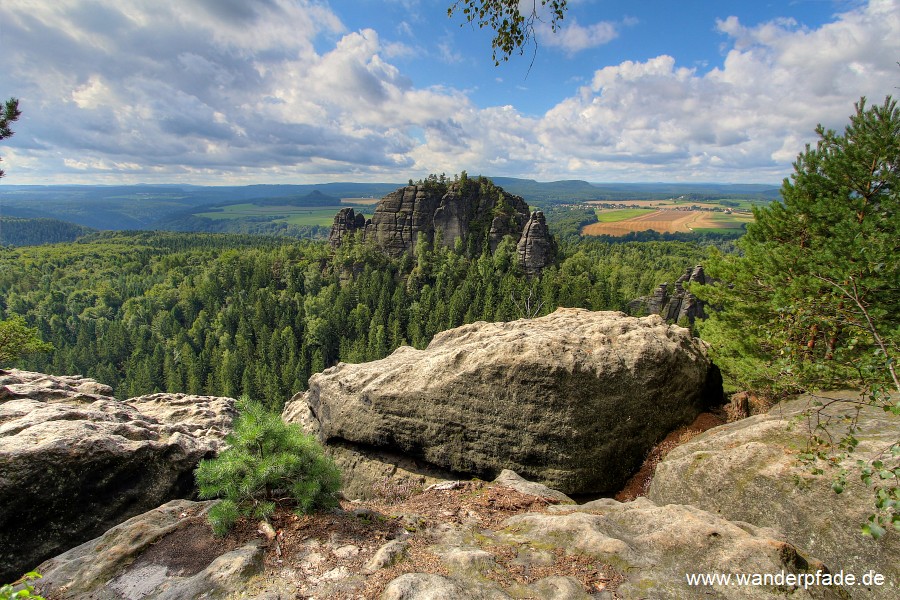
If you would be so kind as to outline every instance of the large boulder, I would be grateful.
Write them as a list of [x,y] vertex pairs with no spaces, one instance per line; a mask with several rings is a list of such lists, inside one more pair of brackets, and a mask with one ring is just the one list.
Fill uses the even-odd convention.
[[560,309],[546,317],[502,323],[474,323],[438,334],[425,351],[403,346],[383,360],[355,365],[342,363],[310,378],[310,389],[287,406],[283,416],[287,422],[302,422],[324,442],[401,453],[453,472],[492,479],[506,467],[565,493],[608,493],[616,491],[639,465],[652,445],[674,428],[689,422],[710,403],[721,399],[721,379],[706,355],[703,344],[683,328],[665,324],[658,315],[638,319],[614,312],[592,312],[580,309]]
[[11,580],[40,561],[90,539],[134,515],[151,509],[170,499],[191,496],[195,489],[193,471],[200,460],[217,454],[236,414],[233,399],[175,394],[152,394],[123,402],[109,396],[110,388],[81,377],[59,377],[14,370],[0,372],[0,515],[0,581]]
[[[777,530],[790,542],[824,561],[835,571],[842,571],[860,577],[871,569],[887,578],[882,586],[855,587],[853,597],[896,599],[900,593],[900,536],[893,530],[877,541],[860,533],[861,525],[874,510],[874,492],[863,485],[855,470],[855,459],[872,459],[900,438],[900,419],[879,409],[867,407],[859,414],[859,444],[853,456],[839,465],[851,471],[842,494],[836,494],[831,488],[833,471],[816,477],[797,457],[805,452],[811,429],[803,414],[819,401],[830,404],[820,422],[825,427],[816,434],[840,439],[845,422],[840,417],[855,415],[859,392],[829,392],[826,397],[803,396],[776,405],[769,412],[712,429],[671,451],[658,466],[648,496],[657,503],[691,504],[729,519],[743,521]],[[835,399],[849,402],[830,402]]]

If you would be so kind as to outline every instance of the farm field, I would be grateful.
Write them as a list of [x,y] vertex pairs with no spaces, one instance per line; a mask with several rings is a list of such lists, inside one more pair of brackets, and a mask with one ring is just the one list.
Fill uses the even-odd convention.
[[353,206],[353,205],[374,206],[381,200],[377,198],[341,198],[341,203]]
[[[622,236],[632,232],[652,230],[662,233],[691,232],[724,232],[740,230],[744,224],[753,220],[752,215],[741,213],[728,213],[704,211],[666,210],[613,210],[599,212],[598,217],[604,213],[615,220],[602,221],[585,226],[582,230],[582,235],[599,235]],[[640,214],[620,219],[615,218],[629,212],[640,212]]]
[[612,201],[608,200],[587,202],[585,203],[592,206],[609,205],[621,205],[630,208],[624,209],[612,209],[615,210],[633,210],[629,207],[650,208],[664,209],[669,208],[683,208],[693,206],[700,208],[710,209],[723,208],[723,205],[713,202],[688,201],[682,200],[666,199],[668,200],[622,200]]
[[597,210],[595,211],[599,222],[604,223],[609,223],[622,221],[634,218],[653,212],[653,209],[648,208],[646,209],[627,209]]
[[196,213],[196,216],[217,220],[230,219],[243,219],[257,217],[264,217],[273,222],[284,222],[295,225],[313,225],[328,226],[332,224],[335,214],[340,210],[341,206],[325,207],[307,207],[258,205],[250,203],[228,205],[217,211]]

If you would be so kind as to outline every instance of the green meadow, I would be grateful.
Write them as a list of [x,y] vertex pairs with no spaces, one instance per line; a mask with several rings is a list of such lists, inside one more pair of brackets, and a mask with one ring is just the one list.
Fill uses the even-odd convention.
[[273,222],[284,222],[295,225],[314,225],[327,226],[332,224],[335,214],[343,207],[339,206],[325,207],[302,207],[283,205],[259,205],[251,203],[243,203],[225,206],[218,210],[199,213],[195,216],[216,220],[253,218],[264,217]]
[[654,211],[656,209],[621,209],[605,210],[599,209],[595,211],[596,213],[598,222],[605,223],[609,223],[623,221],[641,216]]

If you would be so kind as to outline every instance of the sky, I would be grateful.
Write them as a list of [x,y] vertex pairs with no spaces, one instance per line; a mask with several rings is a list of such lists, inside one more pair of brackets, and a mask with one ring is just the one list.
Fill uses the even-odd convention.
[[900,88],[900,0],[681,0],[571,0],[560,30],[554,34],[546,22],[537,22],[536,43],[496,68],[491,56],[491,34],[447,15],[450,0],[5,0],[0,3],[0,98],[18,97],[22,113],[13,137],[0,142],[4,178],[0,185],[171,183],[219,185],[345,181],[400,182],[434,173],[520,177],[545,181],[581,179],[593,182],[689,182],[780,183],[805,145],[816,141],[816,124],[842,130],[861,95],[877,103]]

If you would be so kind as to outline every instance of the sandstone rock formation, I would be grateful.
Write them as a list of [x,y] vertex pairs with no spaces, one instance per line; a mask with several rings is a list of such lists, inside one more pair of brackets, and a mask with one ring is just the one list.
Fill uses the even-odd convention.
[[[496,482],[469,481],[424,492],[390,505],[343,502],[343,508],[299,520],[288,512],[274,518],[283,544],[267,544],[247,530],[224,541],[213,537],[203,516],[211,503],[174,501],[132,519],[101,536],[39,566],[45,576],[38,589],[61,600],[166,599],[186,600],[215,597],[272,598],[370,598],[414,600],[477,598],[583,599],[796,598],[843,599],[869,596],[864,589],[816,585],[736,585],[735,576],[754,573],[808,575],[835,571],[828,564],[806,554],[774,530],[732,521],[692,506],[655,504],[644,497],[628,504],[605,499],[581,505],[554,505],[545,489],[508,471]],[[689,584],[687,575],[730,575],[733,583]]]
[[[382,600],[424,600],[428,598],[487,598],[501,600],[513,598],[650,598],[657,600],[700,598],[731,598],[768,599],[789,593],[794,598],[847,598],[846,591],[835,587],[780,589],[776,586],[689,585],[685,575],[713,573],[728,574],[785,572],[811,574],[826,567],[822,562],[805,555],[773,531],[743,523],[732,523],[714,514],[693,507],[676,505],[657,506],[644,497],[627,504],[605,499],[578,506],[551,506],[548,511],[555,514],[529,513],[508,518],[497,531],[473,531],[463,526],[450,525],[434,532],[433,552],[440,557],[446,575],[407,573],[391,581],[381,596]],[[500,560],[507,550],[517,555],[515,564],[535,569],[555,563],[560,552],[571,561],[586,556],[616,585],[617,597],[606,591],[594,595],[572,576],[547,576],[530,583],[497,584],[505,580]]]
[[425,351],[403,346],[383,360],[358,365],[340,364],[310,378],[310,390],[286,407],[284,419],[296,422],[307,408],[321,442],[400,453],[452,472],[492,478],[506,468],[566,493],[608,493],[616,490],[640,464],[650,447],[672,429],[689,421],[712,402],[721,402],[721,379],[707,358],[702,344],[685,329],[665,324],[660,317],[632,318],[620,313],[560,309],[548,316],[505,323],[475,323],[438,334]]
[[642,297],[630,302],[628,306],[629,314],[659,314],[665,321],[679,323],[684,317],[692,324],[696,318],[705,318],[705,304],[684,288],[684,283],[694,283],[705,284],[709,282],[701,265],[688,270],[674,282],[673,290],[669,290],[668,283],[661,283],[650,296]]
[[219,449],[235,415],[233,399],[158,393],[121,402],[109,396],[110,388],[81,377],[57,377],[17,370],[0,371],[0,498],[0,581],[12,580],[42,560],[100,534],[128,518],[173,498],[189,496],[195,491],[193,470],[201,459],[214,455]]
[[460,239],[467,243],[474,237],[474,247],[478,252],[485,240],[493,253],[503,237],[509,235],[518,241],[529,218],[528,206],[522,198],[507,193],[484,178],[472,179],[464,178],[446,185],[433,182],[403,187],[387,195],[379,202],[371,219],[365,221],[351,209],[341,209],[335,218],[329,240],[333,247],[339,246],[342,238],[347,232],[360,231],[362,238],[375,244],[389,255],[396,257],[413,249],[420,232],[433,241],[438,235],[445,246],[451,247]]
[[[859,445],[851,459],[842,464],[852,472],[842,493],[837,495],[831,488],[831,473],[821,476],[810,475],[810,468],[798,462],[798,456],[806,447],[808,429],[802,420],[798,425],[794,420],[814,401],[824,401],[820,398],[802,397],[774,406],[769,412],[712,429],[675,449],[658,466],[648,496],[657,503],[691,504],[735,521],[744,521],[780,531],[788,541],[826,562],[833,571],[842,569],[860,576],[871,569],[885,576],[888,584],[854,591],[853,597],[895,599],[900,593],[900,537],[891,532],[877,541],[860,534],[860,526],[874,509],[874,496],[853,472],[856,458],[872,458],[900,438],[900,423],[897,418],[879,409],[867,408],[860,415]],[[826,412],[836,416],[855,412],[855,404],[832,404]],[[840,436],[841,423],[836,419],[820,435]],[[829,392],[827,398],[857,399],[858,392]]]
[[36,586],[38,591],[58,599],[132,600],[186,600],[196,598],[221,597],[244,590],[245,581],[263,569],[263,553],[257,542],[225,551],[217,547],[207,548],[193,544],[194,540],[210,536],[193,534],[195,528],[210,529],[204,516],[213,502],[196,503],[184,500],[174,500],[160,507],[134,517],[98,537],[45,562],[38,567],[43,576]]
[[335,215],[333,224],[329,236],[329,242],[332,248],[339,247],[344,236],[357,231],[364,231],[366,223],[365,216],[361,213],[356,213],[353,208],[343,208]]
[[526,225],[517,246],[518,262],[527,275],[539,275],[543,269],[553,262],[555,253],[554,243],[548,229],[543,211],[533,211]]

